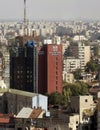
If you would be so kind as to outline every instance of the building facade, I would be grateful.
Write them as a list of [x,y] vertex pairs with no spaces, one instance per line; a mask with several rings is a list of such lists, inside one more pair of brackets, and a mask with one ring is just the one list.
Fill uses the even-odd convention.
[[39,47],[38,56],[38,92],[41,93],[47,93],[58,92],[62,93],[62,47],[60,43],[60,45],[54,44],[47,44],[43,45],[40,49]]
[[10,56],[10,88],[17,89],[30,92],[46,94],[45,93],[59,92],[62,93],[62,48],[61,44],[43,44],[42,46],[38,46],[34,41],[28,41],[23,45],[25,46],[17,46],[17,48]]
[[36,70],[37,72],[37,53],[35,45],[33,42],[27,42],[25,46],[26,47],[18,47],[18,49],[14,55],[14,51],[12,55],[11,54],[10,63],[10,87],[14,89],[16,89],[32,92],[37,92],[37,84],[36,82],[37,74]]

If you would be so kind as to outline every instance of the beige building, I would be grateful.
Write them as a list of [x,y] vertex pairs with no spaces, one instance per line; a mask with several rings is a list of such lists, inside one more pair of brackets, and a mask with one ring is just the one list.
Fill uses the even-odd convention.
[[94,113],[96,106],[96,105],[93,100],[93,96],[89,95],[87,96],[78,96],[74,97],[76,96],[71,97],[70,105],[69,106],[69,110],[71,114],[72,112],[72,115],[69,115],[69,125],[71,129],[72,130],[82,130],[86,128],[88,128],[88,130],[90,130],[91,121],[91,117]]
[[68,124],[68,128],[71,130],[78,130],[79,128],[79,114],[72,113],[74,114],[70,114],[68,117],[69,123]]
[[89,62],[91,57],[90,50],[90,46],[85,46],[84,43],[80,43],[79,41],[78,46],[78,52],[79,50],[78,54],[79,56],[78,57],[80,60],[80,65],[82,70],[84,70],[85,66],[86,66],[87,62]]
[[76,59],[75,57],[68,57],[64,59],[64,71],[67,72],[73,72],[77,69],[80,68],[80,59]]
[[74,77],[73,73],[71,73],[63,72],[63,80],[69,83],[73,83],[74,81]]

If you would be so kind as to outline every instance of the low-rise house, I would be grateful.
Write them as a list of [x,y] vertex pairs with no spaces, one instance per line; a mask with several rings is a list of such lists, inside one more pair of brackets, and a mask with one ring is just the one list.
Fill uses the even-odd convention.
[[[24,108],[26,107],[22,108],[21,110],[16,117],[16,119],[15,130],[19,130],[20,127],[20,130],[26,130],[24,129],[29,130],[36,130],[36,123],[34,119],[43,118],[43,116],[45,112],[43,109],[39,108],[32,108],[34,109],[30,108]],[[40,129],[41,130],[45,128],[37,128],[37,130]]]
[[0,114],[0,130],[15,130],[15,121],[13,115],[5,114]]
[[91,118],[94,114],[96,108],[96,104],[94,103],[93,96],[91,95],[87,95],[89,96],[78,96],[74,97],[76,96],[71,97],[71,100],[69,106],[67,110],[67,112],[68,112],[72,115],[69,115],[67,119],[69,120],[69,126],[71,129],[72,130],[82,130],[84,129],[91,130],[92,121]]

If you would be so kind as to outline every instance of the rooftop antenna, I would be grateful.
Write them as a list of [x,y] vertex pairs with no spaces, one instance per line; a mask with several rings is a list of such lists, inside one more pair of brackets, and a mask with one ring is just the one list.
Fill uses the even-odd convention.
[[24,34],[25,36],[26,26],[26,0],[24,0]]

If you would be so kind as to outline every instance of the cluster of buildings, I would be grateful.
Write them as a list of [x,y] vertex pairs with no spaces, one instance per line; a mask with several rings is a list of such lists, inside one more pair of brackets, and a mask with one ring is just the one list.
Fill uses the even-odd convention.
[[[28,41],[21,43],[19,43],[19,45],[15,47],[15,51],[11,46],[10,64],[10,82],[11,88],[16,89],[32,92],[46,94],[44,93],[48,93],[57,92],[62,93],[62,48],[61,44],[50,44],[46,43],[42,45],[38,45],[38,43],[35,43],[35,41],[30,40],[28,36]],[[23,40],[24,42],[24,39],[27,37],[24,37]]]
[[[2,113],[7,113],[5,114],[0,114],[0,129],[17,130],[22,130],[26,129],[31,130],[39,130],[37,129],[44,130],[46,129],[51,130],[56,130],[54,129],[61,130],[59,129],[66,130],[64,129],[71,130],[92,130],[96,129],[99,130],[100,128],[99,126],[100,122],[100,111],[99,109],[100,105],[95,101],[94,100],[92,95],[81,96],[71,97],[70,101],[68,105],[67,109],[62,109],[64,110],[53,108],[52,110],[52,108],[48,110],[48,100],[47,96],[46,96],[39,94],[27,92],[19,90],[10,89],[4,93],[3,92],[1,96],[0,94],[0,102],[1,106],[0,108],[2,111]],[[100,95],[98,92],[98,99],[100,98],[99,95]]]
[[77,71],[76,70],[76,69],[80,69],[84,72],[85,71],[85,67],[88,62],[90,61],[91,57],[90,46],[86,46],[83,42],[78,42],[78,44],[76,45],[69,46],[66,50],[64,54],[64,58],[63,63],[64,63],[63,72],[63,78],[66,82],[70,82],[70,83],[74,82],[73,72]]
[[[94,80],[92,75],[85,72],[85,66],[90,60],[94,53],[92,49],[95,45],[99,45],[99,40],[96,34],[99,34],[100,25],[98,22],[95,27],[95,23],[87,23],[81,22],[77,23],[73,22],[47,22],[41,21],[38,22],[30,22],[28,25],[26,30],[24,30],[24,26],[22,22],[4,23],[0,23],[0,86],[0,90],[3,90],[0,94],[0,114],[0,129],[11,130],[59,130],[89,130],[100,129],[99,104],[99,94],[95,93],[95,101],[94,99],[94,95],[88,95],[72,97],[71,98],[67,108],[63,110],[54,108],[48,108],[48,97],[44,94],[50,94],[54,92],[62,93],[63,86],[62,82],[63,80],[70,83],[76,82],[73,73],[78,69],[82,69],[82,74],[86,82],[90,82]],[[95,37],[91,36],[94,34],[94,28],[95,30]],[[28,36],[23,36],[23,34],[28,34]],[[93,120],[97,119],[97,121]]]
[[[46,21],[35,21],[33,22],[29,22],[27,26],[26,33],[27,34],[32,37],[36,37],[36,39],[34,40],[38,41],[40,47],[43,43],[45,47],[46,45],[44,44],[51,44],[53,43],[59,45],[59,47],[61,43],[62,49],[62,55],[63,67],[62,65],[63,71],[62,70],[63,76],[63,80],[65,80],[67,82],[71,82],[71,84],[74,80],[73,71],[74,71],[78,68],[79,68],[84,71],[86,64],[91,58],[94,54],[93,50],[92,50],[94,46],[99,46],[99,35],[100,23],[98,22],[86,22],[78,21],[80,22],[70,21],[57,21],[59,22],[51,21],[52,22]],[[23,22],[1,22],[0,25],[0,42],[1,46],[0,53],[1,51],[0,60],[0,76],[6,83],[8,88],[10,85],[10,69],[9,71],[10,58],[9,47],[13,46],[14,47],[15,45],[15,49],[18,45],[18,40],[16,44],[15,37],[21,36],[19,37],[22,37],[25,33],[24,26]],[[93,77],[92,78],[91,74],[87,75],[88,74],[83,74],[83,77],[89,77],[87,80],[91,81]],[[71,45],[72,41],[73,43],[77,43],[77,47],[75,44]],[[24,42],[22,46],[24,46],[25,43]],[[15,52],[18,53],[20,52]],[[87,46],[86,44],[87,42]]]

